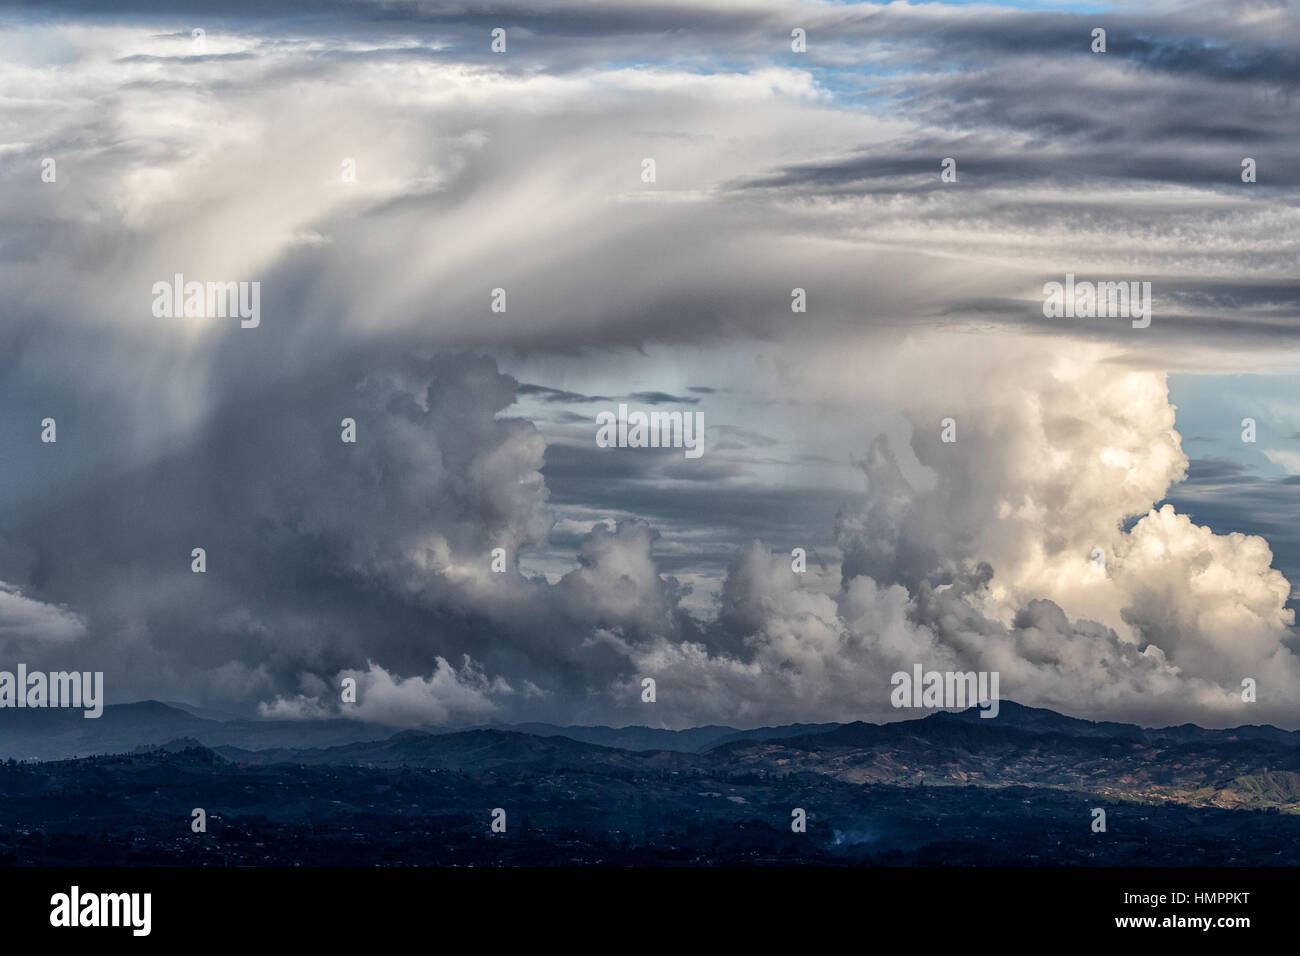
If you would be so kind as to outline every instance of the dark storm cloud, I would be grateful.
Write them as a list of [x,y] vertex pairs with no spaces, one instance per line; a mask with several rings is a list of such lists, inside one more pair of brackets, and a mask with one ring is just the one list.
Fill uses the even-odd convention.
[[[709,441],[705,438],[706,453],[698,459],[686,459],[681,448],[604,448],[583,444],[553,443],[547,446],[545,474],[549,480],[566,481],[577,479],[632,481],[677,480],[692,482],[713,482],[742,477],[749,472],[747,462],[707,453]],[[620,486],[617,490],[621,494],[627,490]]]
[[[1249,469],[1239,462],[1224,458],[1209,457],[1205,458],[1194,458],[1189,461],[1186,481],[1186,485],[1209,484],[1219,484],[1227,482],[1255,482],[1257,478],[1249,474]],[[1199,439],[1206,442],[1212,439]],[[1184,439],[1188,441],[1195,439]]]
[[651,391],[632,393],[626,396],[626,400],[648,405],[679,404],[697,405],[701,399],[695,397],[675,396],[665,392]]
[[[243,696],[265,694],[267,682],[286,690],[308,669],[331,673],[376,653],[391,666],[428,672],[430,646],[452,655],[452,645],[470,640],[473,610],[450,599],[427,571],[462,554],[484,563],[492,546],[516,549],[543,540],[550,524],[538,475],[543,443],[530,424],[492,416],[509,403],[514,383],[487,360],[448,356],[427,364],[407,359],[362,376],[354,367],[327,369],[230,407],[184,452],[29,503],[24,521],[8,531],[15,550],[0,577],[24,582],[50,602],[71,593],[89,610],[98,642],[76,651],[111,671],[118,642],[127,638],[164,673],[184,660],[201,669],[219,669],[226,661],[262,661],[261,674],[243,687]],[[194,546],[207,550],[207,573],[194,574],[189,567]],[[356,420],[357,444],[340,441],[343,418]],[[189,693],[213,693],[213,688],[191,683]],[[136,682],[118,673],[118,685]]]
[[[871,155],[800,165],[738,183],[735,188],[797,190],[829,195],[886,195],[902,192],[941,192],[949,187],[938,179],[939,160],[945,156],[957,158],[959,180],[964,188],[985,189],[1025,186],[1082,186],[1124,182],[1176,184],[1211,188],[1238,189],[1243,155],[1250,155],[1266,165],[1269,173],[1256,184],[1265,194],[1298,184],[1300,172],[1284,159],[1297,139],[1288,139],[1265,152],[1253,145],[1260,139],[1255,130],[1234,130],[1224,136],[1227,141],[1215,155],[1198,145],[1198,155],[1190,155],[1174,142],[1158,155],[1136,156],[1131,145],[1100,147],[1092,144],[1093,130],[1080,130],[1076,123],[1072,135],[1042,129],[1034,130],[1051,144],[1021,147],[1012,155],[1004,143],[943,138],[899,149],[873,151]],[[1213,137],[1190,122],[1177,126],[1178,140],[1201,145]],[[1079,149],[1063,150],[1061,146],[1078,139]],[[1050,204],[1037,211],[1050,212]]]
[[607,396],[590,396],[533,384],[520,384],[516,390],[516,394],[529,396],[546,403],[575,403],[608,402],[615,400]]
[[567,403],[582,404],[587,403],[634,402],[645,405],[680,404],[698,404],[700,398],[688,396],[675,396],[668,393],[657,391],[636,392],[618,397],[595,395],[588,395],[532,384],[521,384],[517,390],[517,394],[533,397],[547,403]]
[[592,416],[579,414],[574,412],[562,411],[557,413],[553,416],[553,420],[560,424],[578,424],[589,425],[593,421]]
[[[636,455],[619,450],[551,445],[547,447],[545,468],[551,503],[614,512],[626,511],[647,517],[660,526],[708,528],[732,546],[753,539],[800,542],[813,534],[828,539],[832,532],[836,510],[847,503],[861,505],[862,493],[834,493],[796,488],[775,488],[751,483],[717,487],[692,485],[684,487],[667,480],[649,481],[663,477],[664,462],[674,457],[670,450],[638,449]],[[731,466],[723,466],[730,477],[741,478],[744,472]],[[641,456],[641,451],[660,453]]]

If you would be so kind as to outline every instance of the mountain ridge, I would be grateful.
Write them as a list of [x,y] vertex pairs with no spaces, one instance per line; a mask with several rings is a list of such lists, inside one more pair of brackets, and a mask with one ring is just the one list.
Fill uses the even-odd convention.
[[88,721],[76,710],[18,709],[0,711],[0,759],[58,760],[98,754],[123,753],[187,737],[210,749],[231,748],[242,752],[320,750],[365,743],[379,744],[407,731],[437,737],[479,730],[510,732],[541,738],[556,738],[637,753],[671,752],[703,754],[722,748],[743,748],[758,743],[784,741],[794,749],[847,745],[866,746],[906,734],[921,734],[933,737],[961,735],[962,728],[997,728],[1031,734],[1155,744],[1263,743],[1286,748],[1300,747],[1300,731],[1288,731],[1269,725],[1242,725],[1233,728],[1207,729],[1189,723],[1156,729],[1112,721],[1094,721],[1003,700],[998,718],[985,718],[979,706],[960,711],[939,711],[892,722],[801,723],[743,729],[714,724],[678,730],[631,725],[621,727],[548,724],[543,722],[459,727],[402,728],[344,718],[305,720],[247,719],[216,720],[155,699],[106,706],[102,717]]

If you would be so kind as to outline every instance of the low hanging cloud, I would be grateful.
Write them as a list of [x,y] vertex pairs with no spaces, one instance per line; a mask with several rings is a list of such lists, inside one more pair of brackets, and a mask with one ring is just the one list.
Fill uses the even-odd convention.
[[78,640],[86,635],[86,622],[82,616],[66,608],[44,603],[25,596],[19,588],[0,580],[0,650],[7,656],[20,656],[26,653],[47,650],[51,646],[64,645]]
[[[853,577],[838,598],[814,593],[793,584],[787,557],[769,554],[757,544],[744,553],[729,584],[747,588],[754,597],[755,624],[746,634],[746,652],[720,655],[701,643],[662,641],[628,651],[642,672],[656,676],[661,699],[690,710],[692,722],[893,719],[915,715],[889,708],[890,674],[920,665],[926,670],[999,672],[1001,697],[1072,712],[1158,722],[1189,712],[1210,723],[1245,717],[1237,690],[1183,673],[1154,645],[1141,649],[1095,621],[1069,619],[1051,600],[1030,600],[1006,625],[981,613],[989,571],[939,588],[924,585],[915,596],[899,585],[879,586],[868,576]],[[761,576],[766,582],[756,587],[752,577]]]
[[[25,633],[44,630],[127,682],[116,662],[126,657],[180,678],[197,697],[240,694],[266,717],[342,716],[404,726],[526,719],[747,723],[898,717],[888,704],[889,676],[898,669],[997,670],[1003,698],[1116,720],[1294,723],[1290,702],[1300,689],[1288,585],[1259,536],[1216,533],[1158,503],[1187,468],[1162,376],[1110,362],[1104,349],[1075,348],[1066,358],[1034,341],[979,356],[978,375],[953,376],[951,366],[971,362],[971,345],[942,338],[896,352],[890,371],[863,389],[863,400],[890,403],[913,423],[906,462],[880,437],[858,458],[867,492],[865,506],[843,508],[835,529],[843,562],[794,574],[789,555],[754,542],[734,553],[711,615],[701,618],[682,609],[690,589],[659,567],[656,529],[640,518],[597,524],[583,537],[572,568],[553,583],[520,569],[519,555],[545,543],[553,520],[540,474],[545,445],[530,422],[502,416],[518,384],[486,358],[460,355],[393,363],[298,396],[274,416],[242,412],[220,422],[206,442],[242,449],[230,483],[195,512],[196,467],[212,459],[207,444],[125,478],[138,507],[86,543],[78,533],[123,492],[104,488],[40,517],[24,542],[39,566],[59,566],[42,593],[84,595],[77,614],[4,590],[0,607],[25,615]],[[358,445],[340,442],[337,417],[344,406],[356,410]],[[656,678],[659,710],[649,719],[638,697],[642,678]],[[210,570],[192,575],[184,547],[203,539]],[[959,407],[954,443],[941,441],[941,411]],[[1260,701],[1247,710],[1239,697],[1244,677],[1260,682]],[[345,677],[357,680],[357,703],[343,704],[339,690]],[[231,562],[252,540],[260,553],[252,563]],[[491,570],[495,546],[510,554],[504,572]],[[97,588],[85,590],[82,573],[98,567]],[[254,517],[248,532],[228,514]],[[197,530],[177,540],[178,522]]]
[[339,709],[325,705],[320,697],[302,694],[289,698],[279,698],[258,708],[262,716],[273,718],[306,719],[340,715],[360,720],[394,726],[409,727],[474,721],[492,716],[500,709],[494,698],[514,694],[513,688],[499,677],[489,680],[480,667],[466,657],[458,669],[441,657],[436,657],[435,668],[429,677],[398,677],[369,661],[365,670],[344,670],[336,676],[335,688],[342,688],[345,681],[350,680],[355,691],[355,705]]

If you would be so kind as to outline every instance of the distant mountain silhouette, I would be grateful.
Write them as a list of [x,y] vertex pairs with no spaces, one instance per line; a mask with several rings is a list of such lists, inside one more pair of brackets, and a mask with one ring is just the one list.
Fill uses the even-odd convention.
[[188,703],[173,701],[161,701],[167,706],[178,709],[197,717],[219,721],[236,721],[244,719],[241,715],[226,711],[194,705]]
[[[101,717],[87,720],[78,709],[10,709],[0,712],[0,758],[52,760],[131,751],[141,747],[154,747],[181,737],[190,738],[212,748],[225,747],[246,750],[293,750],[332,747],[353,743],[385,740],[398,733],[400,728],[342,718],[315,720],[250,720],[188,705],[151,700],[106,706]],[[679,731],[638,726],[612,727],[561,726],[542,723],[463,728],[523,733],[538,737],[562,737],[581,742],[636,751],[662,750],[695,753],[729,740],[777,738],[836,728],[838,724],[803,724],[747,730],[711,725]],[[423,728],[421,734],[446,734],[462,728]]]
[[157,746],[177,738],[189,737],[209,747],[232,746],[252,748],[328,746],[348,742],[386,739],[399,729],[347,719],[291,721],[287,720],[212,720],[155,700],[106,706],[100,718],[86,719],[80,710],[52,708],[0,710],[0,758],[55,760],[98,754],[125,753],[143,746]]
[[87,719],[79,709],[7,709],[0,712],[0,758],[53,760],[96,754],[128,752],[142,745],[155,745],[181,737],[200,738],[204,732],[220,725],[159,702],[150,700],[126,704],[106,706],[100,718]]
[[983,710],[977,706],[955,713],[943,712],[930,716],[966,720],[977,720],[987,724],[996,722],[1001,725],[1041,733],[1055,732],[1073,736],[1139,738],[1144,730],[1136,725],[1113,722],[1100,722],[1070,717],[1048,709],[1025,706],[1009,700],[999,702],[999,712],[996,718],[981,717]]
[[1132,724],[1093,721],[1065,716],[1049,709],[1029,707],[1010,701],[1001,701],[998,718],[982,718],[978,706],[953,714],[945,714],[964,720],[979,720],[985,723],[994,722],[1036,732],[1057,732],[1073,736],[1084,736],[1178,741],[1185,742],[1218,740],[1225,741],[1261,740],[1284,745],[1300,746],[1300,731],[1286,731],[1270,725],[1245,725],[1228,729],[1205,729],[1190,723],[1164,728],[1143,728]]
[[741,772],[829,774],[847,782],[1015,784],[1161,793],[1164,798],[1232,805],[1290,805],[1294,786],[1289,774],[1300,773],[1300,734],[1262,725],[1212,731],[1188,724],[1155,730],[1124,723],[1090,721],[1002,700],[998,718],[983,718],[978,706],[959,712],[941,711],[894,723],[798,724],[742,730],[713,725],[677,731],[644,727],[571,727],[537,723],[458,730],[443,728],[404,730],[342,718],[323,720],[217,720],[153,700],[106,707],[100,719],[85,719],[79,710],[13,709],[0,712],[0,758],[51,760],[165,748],[204,748],[241,765],[282,764],[520,772],[589,768],[615,773],[664,769]]

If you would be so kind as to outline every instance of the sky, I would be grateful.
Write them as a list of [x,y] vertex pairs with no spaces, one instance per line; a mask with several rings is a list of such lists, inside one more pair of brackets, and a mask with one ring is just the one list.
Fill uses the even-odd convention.
[[[103,670],[109,702],[157,698],[282,719],[338,716],[407,727],[525,721],[676,727],[915,717],[889,704],[894,671],[998,671],[1001,697],[1097,720],[1300,727],[1300,394],[1299,7],[1288,2],[1105,4],[614,3],[126,2],[4,6],[0,25],[0,668]],[[705,452],[598,445],[596,418],[618,408],[702,415]],[[1150,282],[1151,321],[1044,314],[1045,283]],[[256,327],[227,315],[159,315],[154,285],[199,281],[259,283]]]

